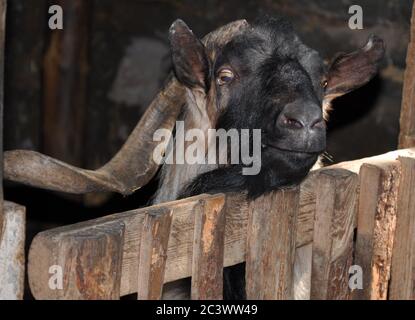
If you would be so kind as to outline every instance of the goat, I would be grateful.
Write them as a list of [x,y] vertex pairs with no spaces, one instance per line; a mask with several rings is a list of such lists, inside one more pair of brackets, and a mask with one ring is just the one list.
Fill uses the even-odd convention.
[[[193,34],[183,21],[175,21],[170,30],[171,48],[176,78],[186,87],[186,107],[181,118],[184,122],[185,129],[195,128],[204,129],[207,136],[207,128],[236,129],[260,129],[262,134],[261,155],[262,164],[260,174],[243,176],[241,164],[214,168],[206,165],[183,164],[165,165],[155,202],[161,202],[201,193],[214,193],[228,191],[247,191],[250,197],[254,197],[282,186],[299,183],[307,174],[325,148],[325,124],[323,112],[326,116],[332,99],[359,87],[369,81],[376,73],[379,61],[383,56],[383,44],[379,38],[372,36],[364,48],[350,54],[339,54],[327,69],[319,54],[302,43],[289,23],[283,19],[267,18],[254,25],[227,43],[220,52],[211,53]],[[212,147],[206,144],[205,149]]]
[[[174,69],[174,77],[153,102],[119,153],[106,165],[95,171],[80,169],[38,153],[27,151],[13,151],[5,153],[5,178],[48,189],[76,193],[99,191],[113,191],[129,194],[148,182],[155,174],[158,167],[151,155],[157,143],[152,139],[153,133],[160,127],[172,130],[176,119],[183,120],[185,130],[199,128],[208,136],[208,130],[213,128],[232,129],[261,129],[261,171],[256,175],[242,175],[243,164],[215,165],[167,164],[162,165],[160,185],[153,202],[158,203],[202,193],[213,193],[234,191],[247,193],[251,199],[272,190],[300,183],[316,163],[326,144],[326,127],[325,122],[332,100],[365,84],[375,75],[384,53],[383,41],[372,35],[365,46],[351,53],[337,55],[327,67],[317,51],[306,46],[299,38],[290,24],[281,18],[266,18],[250,26],[244,21],[238,21],[225,26],[200,41],[182,20],[175,21],[170,28],[170,39]],[[206,144],[201,147],[206,151],[211,147]],[[230,150],[218,150],[226,154]]]
[[[327,69],[319,54],[302,43],[289,23],[282,18],[274,19],[268,18],[258,22],[226,44],[220,52],[210,53],[181,20],[175,21],[170,30],[172,56],[176,78],[186,87],[186,107],[181,118],[186,129],[201,128],[207,133],[207,128],[228,129],[261,129],[261,171],[256,175],[242,175],[242,163],[216,167],[202,165],[176,164],[163,166],[161,183],[155,199],[156,203],[203,193],[236,192],[247,192],[251,199],[272,190],[301,182],[325,149],[326,137],[324,114],[326,119],[331,100],[357,88],[366,83],[376,74],[379,63],[384,53],[383,42],[373,35],[363,48],[350,54],[339,54]],[[245,296],[240,292],[227,297],[238,298]],[[206,151],[214,146],[205,145]],[[225,272],[225,277],[233,276]],[[230,150],[219,150],[226,153]],[[297,289],[296,297],[300,296]]]

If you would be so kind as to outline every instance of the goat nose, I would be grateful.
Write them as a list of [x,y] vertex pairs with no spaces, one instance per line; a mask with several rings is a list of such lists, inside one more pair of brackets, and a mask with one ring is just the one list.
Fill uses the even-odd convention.
[[291,115],[287,115],[283,114],[282,117],[282,121],[285,126],[290,128],[297,129],[302,129],[304,126],[304,124],[303,120],[299,119],[296,117]]
[[325,123],[323,117],[320,117],[317,119],[313,122],[312,122],[310,127],[311,129],[318,128],[325,128]]
[[325,128],[325,123],[322,116],[322,112],[320,108],[316,105],[306,106],[292,105],[288,105],[283,111],[278,120],[277,126],[278,125],[283,128],[296,130],[301,130],[306,129],[310,130],[317,129],[321,129]]

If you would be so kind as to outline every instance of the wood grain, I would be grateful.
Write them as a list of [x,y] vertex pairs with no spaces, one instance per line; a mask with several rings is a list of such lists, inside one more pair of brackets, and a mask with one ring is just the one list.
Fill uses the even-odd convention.
[[146,215],[143,222],[141,239],[140,243],[138,275],[138,293],[137,298],[141,300],[158,300],[161,298],[164,281],[165,268],[167,257],[168,241],[170,236],[170,232],[172,219],[172,211],[165,208],[152,211],[151,209]]
[[25,233],[26,229],[25,208],[22,206],[6,201],[4,204],[4,217],[3,234],[0,238],[0,300],[19,300],[23,299],[24,290],[25,268]]
[[402,100],[400,120],[399,148],[407,148],[415,146],[415,3],[412,9],[412,13],[410,33],[410,40],[407,51],[406,62],[406,67],[404,75],[404,80],[402,96]]
[[392,252],[394,234],[395,232],[399,182],[400,176],[400,166],[398,161],[390,161],[386,162],[373,164],[364,164],[360,170],[360,187],[355,256],[355,264],[359,265],[363,271],[363,289],[358,289],[353,292],[353,299],[360,299],[385,300],[387,297],[388,285],[390,277],[390,271]]
[[317,194],[312,257],[311,292],[310,299],[346,299],[349,297],[348,283],[349,273],[348,275],[349,268],[352,262],[353,246],[353,233],[355,224],[358,177],[355,173],[342,169],[324,169],[319,174],[316,190]]
[[[120,295],[121,272],[125,224],[119,221],[110,221],[89,228],[85,228],[74,234],[64,234],[60,237],[55,237],[52,250],[40,240],[42,235],[35,238],[32,245],[38,249],[29,253],[29,263],[32,267],[31,271],[37,277],[29,277],[29,283],[32,293],[36,298],[49,299],[63,299],[76,300],[119,299]],[[52,275],[51,267],[61,270],[63,278],[62,287],[50,285]],[[34,265],[33,260],[40,263]]]
[[246,293],[248,299],[293,299],[293,273],[295,253],[295,247],[296,227],[299,204],[299,188],[293,188],[274,192],[260,197],[250,203],[250,209],[247,236],[246,269]]
[[5,222],[5,215],[3,201],[4,201],[3,190],[3,127],[3,123],[4,101],[4,66],[5,46],[6,10],[7,4],[6,0],[0,0],[0,238],[1,240],[3,229],[3,225]]
[[395,236],[393,245],[391,275],[388,299],[395,300],[411,300],[415,299],[415,211],[415,199],[414,195],[415,185],[415,159],[406,157],[398,158],[401,165],[401,179],[399,188]]
[[[122,272],[120,294],[125,295],[137,292],[138,260],[142,227],[145,215],[149,208],[144,208],[121,213],[113,214],[106,217],[46,231],[37,235],[30,248],[31,256],[35,257],[45,250],[44,259],[29,259],[28,270],[29,278],[33,284],[38,284],[34,294],[36,298],[47,297],[44,279],[49,276],[46,265],[56,264],[56,254],[54,253],[59,242],[75,237],[77,233],[87,230],[92,230],[96,227],[111,221],[123,222],[125,226],[125,237],[123,249]],[[154,209],[165,207],[173,211],[171,231],[168,247],[164,283],[192,276],[192,260],[194,236],[194,215],[201,199],[212,197],[207,194],[195,197],[181,200],[150,207]],[[316,204],[316,193],[319,189],[319,173],[326,170],[344,168],[354,173],[358,173],[363,163],[372,163],[395,160],[398,156],[415,157],[413,148],[391,152],[383,155],[347,162],[321,169],[311,173],[301,186],[299,211],[297,219],[296,238],[296,247],[301,247],[312,243],[314,228],[314,215]],[[224,248],[224,266],[231,266],[245,261],[247,228],[250,206],[245,194],[236,194],[232,193],[226,195],[225,205],[226,217]],[[301,267],[305,270],[309,270],[311,262],[298,259],[299,263],[308,264]],[[335,194],[331,194],[332,197],[340,197]],[[335,244],[341,240],[334,240]]]
[[43,96],[44,100],[43,121],[43,147],[46,154],[73,165],[82,166],[83,162],[82,156],[84,149],[84,135],[85,127],[87,73],[88,67],[87,39],[89,22],[89,1],[79,0],[58,0],[49,2],[54,5],[61,5],[63,12],[64,26],[63,30],[52,30],[43,63]]
[[218,300],[223,298],[223,276],[224,254],[225,218],[225,211],[223,210],[225,202],[225,195],[219,195],[215,198],[206,199],[201,203],[200,210],[197,211],[194,217],[195,220],[194,229],[192,261],[192,271],[191,298],[194,300]]

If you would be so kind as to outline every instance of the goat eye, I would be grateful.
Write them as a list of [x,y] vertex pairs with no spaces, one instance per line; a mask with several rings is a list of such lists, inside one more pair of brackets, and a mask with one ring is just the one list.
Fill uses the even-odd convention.
[[219,71],[217,79],[217,83],[220,85],[228,84],[229,83],[234,79],[234,75],[232,71],[229,69],[221,69],[223,70]]
[[328,83],[328,81],[327,80],[323,80],[321,83],[321,85],[323,88],[324,89],[327,87]]

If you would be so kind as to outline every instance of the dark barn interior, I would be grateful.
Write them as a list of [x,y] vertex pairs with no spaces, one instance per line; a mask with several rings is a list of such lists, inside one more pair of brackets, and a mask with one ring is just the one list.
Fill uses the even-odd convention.
[[[355,1],[296,0],[225,1],[133,0],[66,0],[45,1],[12,0],[8,2],[5,69],[4,150],[25,149],[35,150],[80,167],[91,169],[98,168],[111,158],[124,142],[168,75],[171,65],[167,36],[170,24],[177,18],[183,19],[197,35],[202,36],[217,27],[233,20],[244,18],[250,21],[263,14],[284,16],[290,19],[305,43],[328,58],[340,51],[346,52],[363,45],[370,34],[375,34],[384,39],[387,49],[381,71],[374,81],[354,92],[335,101],[329,123],[327,164],[384,153],[397,148],[399,131],[399,119],[406,52],[408,42],[412,0],[359,0],[364,12],[364,30],[351,30],[348,26],[348,9]],[[5,185],[5,198],[27,207],[28,245],[35,233],[52,227],[76,222],[145,205],[156,186],[156,181],[129,197],[107,194],[80,196],[65,195],[7,183]],[[51,31],[48,27],[48,6],[59,3],[64,9],[64,31]]]

